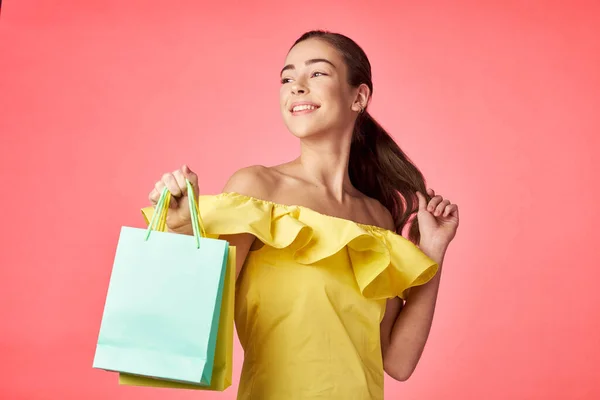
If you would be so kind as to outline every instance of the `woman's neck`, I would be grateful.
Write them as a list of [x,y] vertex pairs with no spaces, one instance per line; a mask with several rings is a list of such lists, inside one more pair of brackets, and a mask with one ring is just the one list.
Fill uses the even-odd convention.
[[301,145],[301,156],[295,161],[300,164],[308,179],[324,189],[341,203],[344,201],[346,195],[355,195],[356,191],[351,183],[348,171],[348,167],[350,152],[350,140],[341,140],[322,140],[318,141],[302,140]]

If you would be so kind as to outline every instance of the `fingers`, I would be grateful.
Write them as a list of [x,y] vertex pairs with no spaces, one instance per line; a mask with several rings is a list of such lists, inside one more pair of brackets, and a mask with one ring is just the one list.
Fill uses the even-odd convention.
[[172,174],[176,181],[179,187],[181,194],[185,194],[187,191],[187,184],[186,180],[188,180],[197,193],[198,185],[198,179],[197,174],[194,173],[187,165],[183,165],[182,168],[175,171]]
[[197,174],[192,171],[187,165],[183,165],[182,170],[185,179],[189,180],[192,186],[195,190],[195,193],[198,194],[198,189],[199,187],[198,182],[198,178]]
[[182,196],[182,189],[179,185],[173,173],[165,173],[162,177],[161,181],[165,184],[168,190],[174,197],[178,197]]
[[[420,195],[419,200],[419,210],[426,210],[431,211],[431,200],[428,204],[427,202],[427,198],[419,192],[416,192]],[[432,198],[435,196],[435,191],[431,188],[427,188],[426,191],[428,195]]]
[[439,216],[443,214],[441,213],[444,213],[446,208],[451,204],[449,200],[447,199],[443,199],[435,208],[435,210],[433,214],[436,216]]
[[[164,181],[169,180],[164,178],[169,174],[165,174],[161,180],[156,183],[154,188],[149,195],[149,199],[152,205],[156,206],[165,187],[173,194],[173,191],[168,187],[173,186],[172,183],[168,184]],[[169,202],[169,208],[176,208],[178,204],[177,199],[172,196]]]
[[444,212],[444,217],[451,216],[449,215],[454,214],[455,217],[458,217],[458,206],[455,204],[450,204],[452,205],[447,206]]
[[430,212],[436,216],[438,216],[445,212],[445,208],[450,205],[450,201],[446,199],[445,201],[442,196],[436,196],[433,188],[427,188],[427,194],[432,198],[427,204],[426,198],[419,192],[417,192],[419,199],[419,210],[426,210]]
[[156,187],[150,192],[150,193],[148,197],[149,200],[152,205],[155,207],[158,202],[160,197],[161,191],[157,190]]
[[421,192],[417,191],[416,190],[416,194],[418,198],[419,210],[419,211],[423,211],[426,209],[427,205],[426,199],[424,195]]
[[187,165],[183,165],[182,170],[185,178],[189,181],[192,186],[196,200],[198,198],[199,194],[199,189],[198,178],[197,174],[192,171]]
[[[443,200],[442,196],[438,196],[440,195],[436,196],[433,196],[431,200],[429,202],[426,210],[433,213],[438,205],[443,201]],[[432,191],[431,189],[431,193],[434,193],[433,189]]]
[[171,193],[170,208],[176,208],[179,203],[177,199],[187,194],[187,184],[186,179],[189,180],[193,187],[196,195],[198,195],[198,177],[186,164],[180,169],[176,170],[171,173],[165,173],[158,182],[157,181],[154,188],[150,193],[148,197],[153,206],[157,204],[161,194],[165,187]]
[[[445,199],[439,195],[436,196],[434,190],[428,187],[427,192],[432,198],[427,205],[426,209],[430,212],[437,217],[441,216],[446,217],[453,215],[458,216],[458,207],[455,203],[453,205],[449,199]],[[420,206],[419,208],[422,209],[422,200],[424,202],[424,196],[421,196],[419,202]]]
[[179,194],[174,196],[180,196],[185,193],[187,192],[187,186],[186,179],[182,170],[175,170],[177,171],[173,171],[172,175],[178,188]]

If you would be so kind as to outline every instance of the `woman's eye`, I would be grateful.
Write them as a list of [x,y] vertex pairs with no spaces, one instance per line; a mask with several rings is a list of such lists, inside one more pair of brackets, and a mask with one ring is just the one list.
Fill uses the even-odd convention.
[[[311,75],[311,77],[325,76],[328,75],[322,72],[320,72],[316,71],[318,72],[313,72]],[[280,82],[282,83],[280,84],[285,84],[290,82],[291,80],[291,78],[282,78]]]

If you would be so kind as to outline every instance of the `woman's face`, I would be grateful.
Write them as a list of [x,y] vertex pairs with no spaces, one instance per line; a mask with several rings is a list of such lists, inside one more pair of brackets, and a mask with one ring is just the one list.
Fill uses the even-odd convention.
[[352,108],[356,98],[356,90],[347,83],[347,68],[337,50],[322,40],[314,39],[309,39],[294,46],[287,55],[281,75],[280,104],[281,110],[285,124],[292,134],[300,138],[322,134],[328,132],[344,132],[353,126],[357,114]]

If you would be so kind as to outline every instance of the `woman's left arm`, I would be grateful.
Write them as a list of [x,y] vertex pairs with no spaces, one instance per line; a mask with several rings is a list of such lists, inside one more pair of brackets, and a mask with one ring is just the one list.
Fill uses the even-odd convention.
[[411,375],[416,367],[421,356],[428,338],[433,319],[440,280],[445,249],[430,249],[420,248],[440,266],[438,273],[428,282],[422,285],[411,288],[407,300],[403,306],[400,298],[388,300],[384,317],[381,326],[383,363],[385,372],[393,378],[400,381],[406,381]]
[[381,343],[384,369],[388,375],[399,381],[405,381],[411,376],[417,365],[426,344],[432,324],[445,254],[450,243],[455,236],[459,220],[457,205],[439,196],[435,196],[433,189],[428,189],[428,193],[432,198],[428,203],[422,193],[416,192],[419,199],[419,210],[417,215],[421,236],[419,247],[426,255],[438,264],[439,268],[438,273],[429,281],[423,285],[412,287],[404,304],[400,298],[391,299],[387,302],[385,315],[381,323]]

